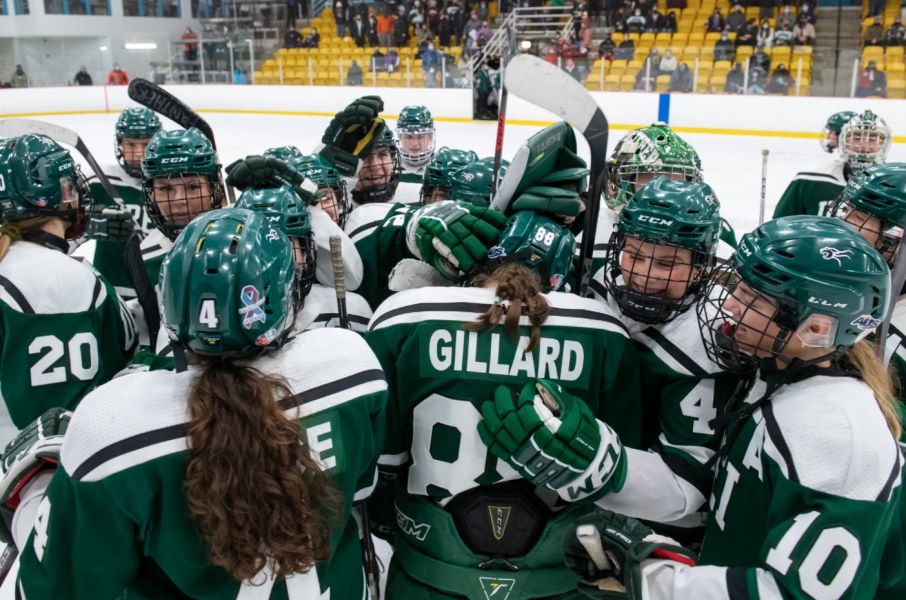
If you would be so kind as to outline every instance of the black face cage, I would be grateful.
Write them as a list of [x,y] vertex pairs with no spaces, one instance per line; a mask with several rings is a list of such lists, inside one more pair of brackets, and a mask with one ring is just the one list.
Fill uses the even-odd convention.
[[[624,250],[627,236],[615,231],[608,242],[605,255],[605,273],[603,284],[608,293],[618,305],[625,316],[644,324],[665,324],[690,308],[702,294],[705,282],[711,275],[715,260],[713,255],[697,250],[692,250],[692,266],[687,279],[670,278],[665,279],[653,276],[651,272],[653,260],[648,263],[647,269],[636,270],[635,260],[631,271],[633,287],[623,278],[621,264],[622,254]],[[666,289],[671,283],[680,283],[685,286],[686,293],[681,299],[669,299],[658,294]],[[683,248],[673,245],[647,241],[660,247],[674,248],[673,260],[676,265],[676,253]]]
[[336,200],[331,202],[324,198],[320,201],[319,205],[324,211],[329,213],[331,209],[337,216],[335,222],[342,229],[344,226],[351,210],[351,205],[345,182],[341,180],[337,186],[327,185],[320,187],[319,190],[324,190],[328,189],[332,190],[335,196]]
[[[449,199],[449,186],[433,185],[422,185],[419,196],[419,204],[423,206],[432,203]],[[435,197],[435,194],[443,189],[443,197],[439,199]]]
[[65,239],[72,240],[79,238],[84,234],[87,227],[89,216],[93,209],[94,201],[87,180],[78,164],[74,164],[75,181],[71,182],[78,199],[78,206],[74,208],[63,208],[62,197],[63,190],[61,188],[61,203],[57,214],[69,223],[64,235]]
[[[777,301],[752,290],[754,297],[744,302],[736,293],[741,280],[736,270],[729,266],[723,266],[714,270],[704,289],[696,308],[703,345],[709,358],[726,370],[742,374],[755,372],[764,360],[778,357],[798,325],[795,307],[783,304],[777,307]],[[757,331],[746,325],[747,330],[758,336],[746,342],[740,342],[736,337],[737,329],[750,313],[760,315],[768,324],[773,323],[780,329],[775,337],[765,330]],[[737,320],[723,307],[732,295],[737,303],[746,307]],[[753,306],[759,298],[773,307],[770,314],[761,311]],[[765,340],[770,343],[770,356],[756,357],[756,349],[766,347]]]
[[[164,176],[160,176],[146,180],[143,184],[143,198],[146,212],[154,225],[159,230],[170,240],[174,241],[181,231],[195,218],[203,212],[220,208],[224,205],[226,196],[224,185],[219,176],[203,173],[184,173],[180,174],[172,174],[167,176],[171,186],[184,185],[184,177],[202,176],[207,180],[210,190],[210,206],[195,214],[191,214],[189,206],[194,199],[204,199],[201,194],[185,194],[184,202],[186,209],[180,212],[173,212],[172,207],[173,201],[168,199],[166,202],[171,204],[171,210],[168,218],[163,215],[158,204],[155,199],[154,188],[154,181]],[[200,205],[204,206],[203,200]]]
[[393,198],[401,177],[402,169],[401,161],[398,149],[394,146],[379,146],[374,149],[388,148],[391,162],[391,173],[387,182],[376,184],[369,183],[377,178],[370,173],[372,167],[363,167],[358,174],[359,180],[362,184],[361,189],[352,191],[352,198],[355,203],[360,204],[390,202]]
[[[894,254],[899,245],[901,237],[904,233],[902,228],[894,222],[877,217],[880,222],[880,232],[869,225],[869,221],[873,216],[861,209],[854,207],[842,194],[825,206],[823,215],[838,218],[855,228],[861,233],[866,230],[878,236],[878,240],[875,244],[876,249],[892,267],[894,260]],[[860,219],[853,216],[847,217],[851,210],[857,210],[866,215],[866,219]]]
[[304,304],[305,299],[309,293],[316,278],[317,258],[317,253],[312,235],[304,237],[292,237],[291,240],[293,247],[295,257],[295,250],[299,248],[306,257],[305,265],[301,265],[296,261],[295,277],[294,306],[297,312],[301,310]]
[[137,165],[131,166],[126,163],[122,145],[123,138],[115,137],[114,140],[114,151],[116,160],[122,169],[129,175],[140,180],[143,178],[143,174],[141,164],[141,160],[139,160]]

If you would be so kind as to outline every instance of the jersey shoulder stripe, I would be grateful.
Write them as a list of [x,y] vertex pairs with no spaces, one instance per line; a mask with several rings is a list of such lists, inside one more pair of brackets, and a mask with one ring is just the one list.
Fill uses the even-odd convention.
[[172,242],[162,233],[158,230],[154,230],[141,242],[140,247],[143,260],[148,260],[167,253],[172,246]]
[[10,280],[3,276],[0,276],[0,287],[2,287],[4,293],[0,297],[5,302],[19,312],[31,314],[35,312],[24,295]]

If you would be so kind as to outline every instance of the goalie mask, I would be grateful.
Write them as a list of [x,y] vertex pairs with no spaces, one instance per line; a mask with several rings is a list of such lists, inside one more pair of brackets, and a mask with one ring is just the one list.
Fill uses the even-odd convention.
[[199,214],[223,206],[225,199],[225,188],[220,172],[220,166],[217,155],[210,142],[196,127],[186,130],[161,131],[154,136],[148,146],[142,161],[143,175],[143,194],[146,211],[156,227],[172,241]]
[[64,238],[75,239],[83,235],[93,203],[85,178],[69,152],[50,138],[43,135],[26,134],[21,136],[0,141],[0,221],[5,222],[18,222],[38,217],[57,217],[67,222]]
[[126,108],[118,117],[115,127],[115,155],[118,163],[126,173],[137,179],[142,179],[142,166],[141,161],[152,137],[162,129],[161,123],[155,112],[146,107]]
[[443,147],[438,150],[425,170],[422,187],[420,191],[420,204],[423,205],[450,199],[449,191],[452,174],[458,170],[479,160],[477,154],[473,151],[465,151]]
[[319,154],[303,156],[290,163],[305,177],[317,185],[320,199],[318,205],[324,211],[342,228],[351,209],[349,198],[345,183],[340,174],[328,160]]
[[674,181],[697,182],[701,181],[701,162],[693,147],[665,125],[652,125],[652,126],[630,131],[618,142],[607,164],[606,201],[611,208],[617,210],[629,201],[636,192],[649,181],[659,175],[663,175]]
[[352,199],[358,205],[370,203],[386,203],[392,201],[401,176],[401,167],[399,151],[393,138],[392,131],[387,127],[383,127],[375,146],[363,162],[362,166],[357,175],[357,182],[352,191]]
[[423,106],[407,106],[402,109],[399,115],[397,123],[397,135],[399,150],[402,160],[407,166],[418,167],[424,165],[430,161],[435,149],[435,131],[433,119],[429,110]]
[[247,209],[260,214],[265,217],[270,225],[287,236],[292,244],[296,266],[296,280],[294,300],[294,306],[297,311],[301,309],[308,294],[315,280],[317,254],[314,243],[310,216],[302,200],[289,185],[283,185],[277,188],[249,189],[242,193],[235,204],[236,208]]
[[755,370],[766,360],[792,361],[784,351],[794,335],[804,346],[827,349],[828,357],[866,337],[880,325],[886,313],[890,283],[890,273],[886,263],[873,247],[851,227],[837,219],[820,216],[794,216],[769,221],[743,237],[728,267],[720,268],[696,308],[703,342],[710,358],[727,370],[743,373]]
[[839,139],[839,148],[852,172],[856,174],[871,166],[885,162],[889,151],[892,139],[891,130],[884,120],[870,110],[866,111],[853,117],[842,127]]
[[850,111],[841,111],[830,116],[820,134],[819,142],[822,148],[826,152],[831,153],[839,147],[839,136],[843,126],[857,113]]
[[659,177],[648,184],[625,205],[619,215],[619,222],[607,245],[603,285],[625,316],[645,324],[660,324],[668,322],[691,307],[701,294],[715,263],[715,255],[721,227],[718,201],[712,189],[706,183],[691,183],[671,181],[665,177]]
[[159,283],[163,325],[174,342],[196,354],[221,357],[244,356],[280,346],[292,328],[295,314],[293,305],[296,267],[291,244],[285,235],[269,224],[265,216],[248,210],[230,208],[210,211],[190,223],[176,241],[163,262]]

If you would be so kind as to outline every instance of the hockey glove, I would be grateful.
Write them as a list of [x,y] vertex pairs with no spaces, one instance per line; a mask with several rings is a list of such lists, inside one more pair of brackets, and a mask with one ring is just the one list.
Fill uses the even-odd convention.
[[580,591],[593,598],[607,599],[614,598],[642,599],[642,583],[641,562],[647,559],[658,559],[674,561],[689,566],[695,566],[696,556],[671,538],[659,535],[638,520],[608,511],[581,516],[569,529],[564,539],[564,554],[567,567],[581,578]]
[[364,96],[354,101],[335,116],[327,127],[321,141],[323,145],[319,150],[319,154],[326,158],[343,176],[352,177],[357,173],[363,160],[368,156],[386,126],[383,120],[378,116],[385,106],[379,96]]
[[609,426],[597,420],[583,401],[567,393],[556,383],[546,380],[525,384],[518,397],[508,387],[500,386],[495,390],[494,400],[485,402],[481,408],[483,419],[478,425],[479,435],[490,451],[535,485],[543,485],[557,492],[566,501],[576,501],[618,490],[622,487],[626,470],[625,453],[618,436]]
[[478,263],[486,260],[489,249],[495,245],[507,222],[507,218],[501,213],[492,209],[458,201],[446,201],[432,204],[420,211],[412,221],[414,228],[410,227],[410,248],[424,261],[431,265],[444,277],[452,281],[459,281],[462,275],[470,273]]
[[72,413],[61,408],[53,408],[46,412],[9,442],[0,456],[0,466],[2,473],[0,481],[0,540],[9,543],[13,542],[10,527],[15,510],[19,507],[19,494],[25,485],[41,472],[47,469],[55,469],[60,459],[60,450]]
[[137,227],[131,212],[127,209],[116,207],[106,207],[91,213],[87,230],[88,238],[102,241],[117,242],[126,242]]
[[238,159],[226,167],[227,176],[226,183],[240,190],[278,187],[284,184],[291,186],[307,207],[320,201],[317,197],[317,188],[313,182],[307,181],[303,175],[290,165],[282,160],[271,156],[252,155],[242,159]]

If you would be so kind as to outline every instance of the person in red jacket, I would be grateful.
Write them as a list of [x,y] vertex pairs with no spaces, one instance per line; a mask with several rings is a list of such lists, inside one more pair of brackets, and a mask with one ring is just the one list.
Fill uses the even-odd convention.
[[129,81],[128,75],[120,67],[117,63],[115,63],[112,70],[108,73],[107,85],[127,85]]

